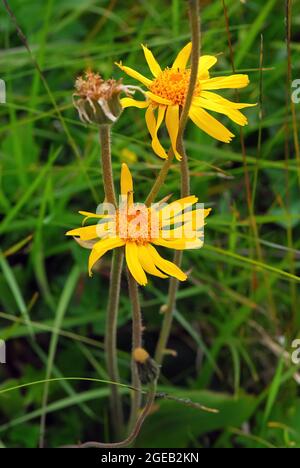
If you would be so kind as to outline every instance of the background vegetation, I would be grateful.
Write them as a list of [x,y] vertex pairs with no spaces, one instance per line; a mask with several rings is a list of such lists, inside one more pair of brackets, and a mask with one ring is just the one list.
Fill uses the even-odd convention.
[[[158,400],[136,443],[139,447],[300,447],[300,416],[299,375],[290,358],[292,341],[300,332],[299,286],[299,190],[300,174],[296,151],[299,104],[291,108],[289,78],[300,79],[299,44],[300,2],[293,0],[292,37],[287,43],[286,3],[280,0],[226,0],[236,70],[250,74],[251,85],[240,93],[241,102],[259,102],[259,107],[246,110],[250,124],[243,131],[244,152],[237,127],[235,141],[231,145],[219,144],[188,123],[187,143],[192,175],[192,192],[213,209],[206,228],[205,247],[199,251],[184,254],[184,267],[191,270],[190,279],[180,290],[170,346],[177,354],[166,359],[161,378],[161,389],[176,397],[187,398],[218,409],[219,414],[209,414],[174,401]],[[0,297],[0,337],[7,341],[7,365],[0,365],[0,445],[7,447],[37,447],[44,383],[25,387],[21,385],[51,377],[106,378],[103,351],[103,340],[110,259],[107,255],[92,279],[87,276],[87,252],[65,237],[64,232],[80,223],[79,209],[92,211],[103,198],[99,167],[99,148],[96,132],[80,123],[71,102],[74,78],[89,66],[108,78],[123,75],[113,62],[120,59],[148,75],[140,44],[145,43],[151,48],[162,65],[170,65],[178,50],[190,39],[184,1],[49,0],[45,1],[11,0],[10,5],[44,76],[42,80],[32,58],[17,34],[15,26],[1,4],[0,25],[1,37],[0,76],[7,84],[7,104],[0,106],[0,210],[1,214]],[[108,385],[87,381],[60,380],[49,385],[46,445],[51,447],[92,439],[109,441]],[[127,109],[113,131],[113,163],[118,177],[122,160],[128,162],[135,178],[135,189],[141,201],[147,194],[162,161],[153,154],[141,109]],[[222,0],[202,1],[202,49],[205,54],[218,54],[219,60],[213,71],[214,76],[231,73],[232,67]],[[159,311],[166,299],[166,283],[152,277],[149,287],[142,290],[146,348],[153,351],[162,319]],[[124,276],[119,321],[119,354],[122,382],[130,382],[130,305]],[[160,195],[179,194],[178,164],[174,162],[167,181]],[[288,68],[287,49],[290,49],[292,68]],[[10,386],[17,389],[4,393]]]

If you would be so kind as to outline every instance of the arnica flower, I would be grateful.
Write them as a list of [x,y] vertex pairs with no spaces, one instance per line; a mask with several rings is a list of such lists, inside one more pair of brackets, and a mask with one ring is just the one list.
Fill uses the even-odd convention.
[[[181,157],[176,148],[176,144],[179,126],[180,111],[184,104],[189,84],[190,70],[187,65],[191,52],[192,43],[188,43],[178,54],[171,68],[162,69],[149,49],[142,45],[145,57],[153,77],[151,80],[133,69],[118,63],[116,64],[126,73],[139,81],[149,89],[145,93],[147,101],[138,101],[129,97],[121,98],[121,103],[124,108],[132,106],[140,108],[147,108],[145,117],[148,129],[152,139],[152,147],[155,153],[162,158],[166,159],[167,155],[158,138],[157,133],[164,119],[169,134],[174,154],[179,161]],[[213,91],[221,89],[237,89],[246,87],[249,83],[248,75],[240,74],[210,78],[209,71],[212,66],[216,64],[218,58],[208,55],[202,55],[199,60],[198,81],[195,88],[189,115],[190,119],[201,129],[214,138],[228,144],[234,136],[227,128],[207,112],[207,110],[226,115],[233,121],[242,126],[248,124],[247,119],[239,110],[256,104],[234,103],[220,96]]]
[[117,81],[113,79],[105,80],[98,74],[88,70],[85,75],[77,78],[75,84],[75,92],[73,95],[73,103],[78,111],[80,119],[85,123],[93,123],[99,125],[113,124],[122,112],[122,107],[120,103],[120,93],[126,89],[121,80]]
[[135,280],[141,285],[147,285],[147,278],[146,273],[162,278],[172,276],[181,281],[186,280],[187,275],[176,265],[160,256],[154,245],[166,247],[177,250],[201,248],[203,244],[203,232],[204,218],[209,214],[210,210],[201,208],[193,209],[198,200],[195,196],[189,196],[167,204],[158,203],[148,207],[142,204],[134,203],[133,198],[133,184],[132,177],[127,165],[123,162],[121,173],[121,202],[119,207],[111,213],[105,214],[100,214],[85,212],[80,212],[87,219],[100,219],[97,225],[90,225],[67,231],[67,235],[79,237],[78,242],[83,246],[92,249],[87,266],[91,277],[93,265],[109,250],[125,246],[125,255],[128,268]]

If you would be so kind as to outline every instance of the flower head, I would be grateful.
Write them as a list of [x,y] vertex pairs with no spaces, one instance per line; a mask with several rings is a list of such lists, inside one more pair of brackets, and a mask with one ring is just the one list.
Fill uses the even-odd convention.
[[124,89],[121,79],[117,81],[113,79],[105,80],[98,74],[88,70],[85,75],[77,78],[75,84],[75,92],[73,95],[73,99],[74,105],[77,109],[81,120],[86,123],[94,123],[99,125],[114,123],[122,112],[122,108],[120,102],[120,94]]
[[[191,43],[188,43],[178,54],[171,68],[162,69],[149,49],[142,45],[144,54],[153,78],[148,79],[133,69],[125,66],[121,63],[116,64],[126,73],[141,82],[149,91],[145,91],[146,101],[138,101],[129,97],[121,98],[121,103],[124,108],[132,106],[146,109],[146,123],[152,138],[152,147],[155,153],[162,158],[167,159],[167,154],[156,135],[164,119],[171,140],[172,148],[177,159],[182,159],[177,150],[176,145],[179,126],[180,110],[184,104],[188,89],[190,76],[190,69],[187,65],[191,52]],[[194,94],[189,113],[190,119],[202,130],[219,141],[229,143],[234,135],[222,124],[207,112],[207,110],[223,114],[239,125],[243,126],[247,124],[247,119],[239,110],[256,104],[234,103],[220,96],[213,91],[221,89],[242,88],[249,84],[248,76],[243,74],[210,78],[209,70],[217,61],[216,56],[202,55],[199,61],[198,80],[194,90]]]
[[121,173],[121,202],[116,210],[112,207],[110,213],[98,213],[80,212],[88,219],[99,219],[98,224],[90,225],[68,231],[66,234],[79,238],[79,244],[92,249],[89,259],[89,272],[91,276],[93,266],[109,250],[125,246],[125,253],[128,269],[139,284],[146,285],[147,281],[146,273],[162,278],[170,276],[176,277],[179,281],[184,281],[188,276],[176,265],[160,256],[154,245],[178,250],[200,248],[203,244],[203,233],[204,219],[209,213],[211,209],[192,209],[198,200],[195,196],[190,196],[180,199],[169,204],[155,204],[150,207],[134,202],[133,195],[133,181],[128,167],[124,162]]

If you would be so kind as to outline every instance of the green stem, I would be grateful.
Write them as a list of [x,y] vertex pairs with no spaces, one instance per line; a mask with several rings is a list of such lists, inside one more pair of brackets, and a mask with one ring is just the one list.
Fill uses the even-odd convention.
[[[108,374],[111,381],[115,382],[119,382],[119,376],[117,356],[117,321],[119,302],[121,277],[124,254],[122,249],[116,249],[113,253],[111,268],[110,279],[109,293],[107,311],[107,317],[105,341],[105,352]],[[106,202],[116,206],[116,200],[113,177],[111,158],[110,125],[102,125],[99,130],[99,134],[101,147],[101,156],[102,176],[105,194]],[[122,404],[122,400],[117,385],[111,385],[110,392],[110,404],[112,419],[112,423],[114,431],[115,437],[119,439],[123,434],[124,420]]]
[[[113,382],[120,382],[118,367],[117,352],[117,320],[119,303],[121,278],[124,254],[123,249],[119,248],[114,250],[113,255],[111,268],[109,292],[107,311],[107,318],[105,340],[105,350],[106,362],[109,379]],[[121,396],[117,385],[111,385],[110,390],[110,404],[114,434],[118,440],[123,434],[124,423],[124,419]]]
[[174,158],[174,152],[170,149],[168,153],[168,158],[167,158],[162,166],[157,178],[155,181],[153,186],[145,202],[145,206],[150,206],[154,201],[160,189],[164,183],[169,170],[171,166],[172,162]]
[[[181,197],[187,197],[190,193],[190,177],[188,163],[188,159],[185,150],[183,138],[185,129],[194,92],[198,77],[198,70],[200,50],[200,19],[199,4],[198,0],[189,0],[189,15],[191,30],[192,41],[191,64],[191,71],[189,85],[185,102],[181,113],[177,143],[177,150],[182,155],[181,166]],[[178,280],[175,278],[170,278],[167,306],[164,312],[164,318],[155,354],[155,359],[158,364],[162,364],[165,351],[170,334],[173,320],[173,315],[176,305],[176,296],[178,288]],[[182,262],[182,251],[176,251],[173,262],[180,267]]]
[[[191,105],[198,76],[198,69],[200,50],[200,43],[201,33],[200,35],[199,6],[197,0],[189,0],[189,14],[191,29],[192,41],[191,64],[191,72],[189,85],[184,105],[181,112],[177,142],[177,150],[182,155],[181,168],[181,196],[184,197],[188,195],[190,191],[190,180],[187,155],[186,154],[183,141],[183,137],[186,125],[188,119],[189,111]],[[156,197],[160,189],[164,183],[174,157],[173,151],[169,149],[168,158],[164,163],[154,184],[145,202],[146,206],[150,206]]]
[[101,156],[102,174],[105,194],[106,202],[114,205],[115,207],[117,203],[116,198],[113,177],[111,157],[110,129],[110,125],[101,125],[99,130],[99,134],[101,147]]
[[[129,271],[127,273],[128,281],[129,295],[132,308],[132,351],[138,347],[142,347],[142,321],[138,289],[138,285],[137,283]],[[132,395],[131,411],[129,425],[130,431],[136,422],[141,404],[141,384],[136,363],[132,357],[131,367],[132,371],[132,386],[135,390]]]
[[[163,322],[156,349],[155,356],[155,360],[160,366],[162,363],[165,352],[171,329],[173,318],[173,311],[175,310],[176,302],[176,296],[178,289],[178,282],[175,278],[171,278],[169,283],[168,300],[167,305],[164,311],[164,317]],[[182,251],[176,251],[173,260],[176,265],[180,265],[182,260]]]

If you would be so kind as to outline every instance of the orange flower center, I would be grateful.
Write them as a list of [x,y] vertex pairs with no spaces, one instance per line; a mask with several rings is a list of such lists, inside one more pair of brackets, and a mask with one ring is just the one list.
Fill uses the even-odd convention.
[[[158,75],[149,88],[151,92],[161,97],[172,101],[173,105],[178,105],[183,106],[185,101],[186,96],[189,84],[190,74],[190,69],[180,70],[171,69],[167,68]],[[195,96],[200,95],[200,85],[201,84],[197,83],[194,93]]]
[[144,245],[150,242],[154,239],[158,237],[158,228],[159,224],[157,215],[143,206],[137,206],[133,204],[117,211],[116,216],[116,234],[122,239],[129,242],[134,242],[140,245]]

